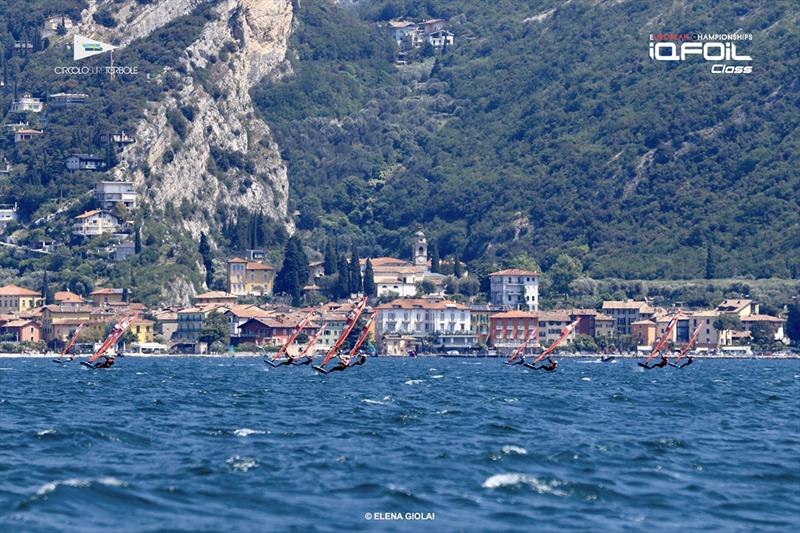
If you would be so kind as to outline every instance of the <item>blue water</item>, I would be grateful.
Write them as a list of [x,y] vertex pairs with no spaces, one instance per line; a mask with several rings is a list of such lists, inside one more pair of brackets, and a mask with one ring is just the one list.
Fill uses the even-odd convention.
[[[796,530],[800,524],[800,361],[699,361],[687,369],[641,370],[631,361],[601,364],[563,359],[557,374],[536,373],[491,359],[373,359],[362,367],[328,376],[316,375],[309,367],[268,369],[256,358],[220,359],[124,359],[107,372],[30,360],[0,360],[0,531],[104,530],[125,531],[352,531],[356,530],[471,531],[593,530],[598,531]],[[429,520],[386,520],[394,513],[415,513]],[[364,518],[365,513],[378,513],[380,520]]]

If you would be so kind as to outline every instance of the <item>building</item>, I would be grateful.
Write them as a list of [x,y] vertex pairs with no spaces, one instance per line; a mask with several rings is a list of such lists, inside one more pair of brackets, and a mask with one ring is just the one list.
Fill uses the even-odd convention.
[[424,20],[420,25],[421,29],[428,35],[441,30],[445,27],[448,22],[443,19],[435,18],[433,19]]
[[113,209],[116,205],[121,203],[127,210],[132,211],[138,209],[138,195],[135,190],[132,182],[106,181],[101,181],[96,184],[95,191],[95,196],[97,201],[101,208],[106,210]]
[[508,269],[489,274],[491,303],[498,305],[505,305],[515,309],[537,311],[539,306],[539,274],[535,272],[521,269]]
[[131,322],[130,330],[136,337],[138,344],[154,343],[154,321],[138,317]]
[[[548,346],[554,342],[561,336],[563,329],[567,327],[572,321],[569,312],[563,311],[540,311],[534,313],[538,319],[538,337],[539,341],[542,346]],[[565,341],[573,341],[577,335],[576,331],[572,331]]]
[[[283,346],[297,329],[305,315],[297,313],[289,313],[284,315],[280,315],[251,318],[240,326],[240,342],[247,342],[265,346]],[[311,338],[319,329],[321,324],[311,321],[304,325],[302,333]],[[306,346],[302,343],[294,342],[286,350],[291,355],[297,355]]]
[[65,306],[84,306],[85,302],[83,298],[79,295],[68,291],[56,291],[53,296],[53,300],[56,305]]
[[233,258],[228,261],[227,266],[227,287],[230,294],[238,296],[271,296],[273,292],[274,281],[275,277],[275,270],[272,266],[239,258]]
[[633,341],[639,346],[653,346],[657,337],[656,336],[656,323],[651,320],[639,320],[630,324],[631,334]]
[[325,272],[324,271],[324,263],[321,261],[314,261],[309,263],[309,271],[310,279],[315,280],[320,277],[324,276]]
[[753,314],[741,318],[741,322],[744,329],[752,335],[755,327],[763,326],[770,334],[773,340],[783,342],[788,344],[788,339],[784,332],[784,320],[778,317],[767,315],[757,314]]
[[240,327],[249,320],[253,318],[265,318],[270,316],[274,313],[254,305],[240,305],[236,304],[230,306],[223,312],[229,324],[229,333],[232,338],[240,337]]
[[453,301],[420,298],[418,299],[397,299],[389,303],[376,306],[376,339],[379,344],[387,338],[395,336],[412,336],[416,338],[418,349],[423,348],[438,350],[465,350],[475,348],[478,339],[472,334],[470,310],[467,306]]
[[21,129],[15,131],[14,136],[15,145],[16,144],[33,140],[37,138],[43,134],[43,131],[34,129]]
[[412,250],[413,266],[420,267],[427,269],[428,265],[428,261],[427,250],[428,250],[427,239],[422,231],[417,231],[415,235]]
[[397,20],[390,20],[387,26],[390,34],[395,40],[398,46],[402,48],[405,47],[409,39],[418,29],[417,24],[411,21]]
[[753,315],[759,315],[759,305],[751,300],[747,299],[726,299],[717,306],[716,309],[720,314],[731,314],[736,315],[741,319]]
[[491,331],[490,326],[490,317],[495,314],[500,313],[506,310],[503,306],[484,304],[473,304],[468,306],[471,314],[471,332],[476,338],[478,346],[485,346],[489,344]]
[[29,319],[18,319],[5,323],[0,329],[3,333],[13,335],[14,341],[17,342],[38,342],[42,340],[41,329],[40,325],[36,321]]
[[220,291],[210,291],[205,293],[195,296],[195,306],[200,307],[230,306],[236,303],[237,297],[232,294]]
[[135,143],[135,139],[127,134],[126,132],[123,131],[119,132],[108,132],[100,134],[100,142],[103,144],[113,144],[122,145],[131,144]]
[[435,48],[442,48],[454,45],[454,34],[446,30],[438,30],[427,34],[426,38],[428,43]]
[[0,288],[0,313],[13,313],[18,314],[27,312],[43,305],[44,300],[39,292],[13,285],[7,285]]
[[687,326],[689,331],[693,331],[698,325],[702,325],[696,343],[696,347],[716,350],[724,346],[729,346],[732,344],[733,330],[723,330],[719,331],[715,328],[714,323],[721,313],[715,310],[702,310],[689,313],[687,319]]
[[178,313],[170,309],[165,309],[153,313],[155,320],[155,333],[161,336],[165,342],[171,341],[178,327]]
[[605,314],[613,318],[615,322],[615,333],[618,335],[631,335],[631,329],[630,325],[634,322],[653,319],[656,311],[647,302],[641,301],[632,301],[604,301],[602,309]]
[[55,94],[49,95],[48,100],[49,107],[52,109],[59,109],[78,106],[88,103],[90,97],[86,94],[80,93],[57,93]]
[[110,213],[98,209],[89,211],[75,217],[76,222],[73,225],[73,234],[86,237],[93,237],[105,234],[113,234],[120,230],[120,222],[118,218]]
[[532,312],[517,310],[513,310],[492,314],[489,318],[490,344],[500,352],[509,354],[522,345],[530,336],[534,335],[529,344],[529,348],[533,348],[539,345],[538,334],[538,315]]
[[65,159],[65,166],[68,170],[75,171],[99,171],[104,170],[107,166],[106,160],[102,157],[98,157],[92,154],[72,154]]
[[114,262],[120,262],[124,261],[129,257],[135,254],[135,243],[133,242],[126,241],[121,243],[114,247]]
[[95,306],[101,307],[110,304],[114,304],[123,303],[124,289],[118,288],[97,288],[90,295],[92,301]]
[[16,203],[12,204],[0,204],[0,227],[5,227],[7,224],[15,222],[18,220],[18,214],[17,216],[18,207]]
[[212,312],[217,310],[212,307],[193,307],[180,310],[177,313],[177,327],[175,332],[172,336],[172,341],[178,341],[193,344],[199,340],[199,333],[207,316]]
[[63,26],[65,31],[69,30],[74,26],[71,18],[65,15],[61,15],[59,16],[53,16],[46,19],[43,24],[41,31],[42,38],[50,37],[58,34],[59,28]]
[[601,313],[597,313],[594,318],[595,330],[595,337],[602,337],[609,338],[615,336],[615,321],[613,317]]
[[111,313],[103,312],[89,305],[46,305],[42,310],[41,318],[42,328],[42,335],[45,341],[49,342],[54,341],[65,342],[74,335],[75,330],[82,323],[88,324],[92,327],[103,329],[106,322],[112,318]]
[[28,92],[18,99],[13,101],[10,108],[10,113],[25,113],[30,112],[37,113],[42,111],[43,107],[43,103],[41,99],[32,97]]
[[11,166],[10,163],[7,158],[4,157],[2,161],[1,163],[0,161],[0,174],[4,174],[6,175],[10,174],[11,170]]

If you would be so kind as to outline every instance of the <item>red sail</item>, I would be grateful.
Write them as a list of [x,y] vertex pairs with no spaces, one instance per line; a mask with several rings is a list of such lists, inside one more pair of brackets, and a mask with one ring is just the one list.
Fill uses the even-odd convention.
[[316,332],[309,340],[307,344],[300,354],[297,357],[297,359],[304,357],[315,344],[318,338],[321,334],[323,330],[323,325],[320,325],[319,329]]
[[349,353],[350,357],[356,354],[358,350],[369,335],[371,333],[370,329],[376,317],[377,313],[373,313],[364,328],[361,335],[358,340]]
[[316,311],[312,310],[300,321],[296,330],[290,337],[273,357],[272,360],[278,359],[288,348],[291,344],[299,335],[302,331],[308,321]]
[[524,353],[524,351],[535,337],[538,330],[538,324],[532,328],[532,329],[528,336],[523,343],[518,348],[514,350],[507,362],[509,363],[513,362],[516,358]]
[[[73,335],[68,342],[62,351],[60,357],[64,357],[76,341],[80,333],[84,327],[86,323],[82,321],[76,329]],[[74,359],[74,355],[69,358],[70,361]]]
[[645,364],[651,361],[663,348],[666,344],[671,333],[677,324],[678,320],[682,314],[679,310],[668,324],[666,329],[659,342],[654,349],[651,354],[646,361]]
[[689,339],[687,344],[676,359],[675,364],[677,364],[680,360],[691,348],[694,344],[699,335],[703,325],[701,321],[697,326]]
[[579,318],[567,326],[563,329],[559,338],[547,349],[533,362],[534,365],[546,357],[555,350],[558,345],[568,336],[572,333],[577,326],[581,319]]
[[89,362],[94,362],[102,356],[111,348],[119,342],[136,317],[135,313],[126,314],[118,323],[116,323],[112,331],[98,350],[90,357]]
[[366,307],[367,299],[365,296],[357,305],[353,311],[353,317],[348,327],[346,327],[342,334],[334,345],[329,351],[321,364],[323,368],[336,353],[348,336]]

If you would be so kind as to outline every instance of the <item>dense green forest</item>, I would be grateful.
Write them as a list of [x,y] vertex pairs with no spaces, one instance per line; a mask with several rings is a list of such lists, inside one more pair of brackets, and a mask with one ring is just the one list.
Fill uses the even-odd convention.
[[[458,255],[480,274],[501,265],[537,263],[547,272],[566,251],[590,277],[650,278],[799,277],[800,268],[800,180],[798,176],[800,100],[798,10],[792,1],[696,2],[562,2],[374,0],[346,10],[321,0],[295,3],[298,24],[291,41],[293,74],[255,90],[256,103],[274,131],[289,168],[293,207],[301,212],[297,225],[321,242],[326,234],[348,239],[373,252],[405,253],[409,229],[423,228],[445,256]],[[755,36],[740,47],[755,58],[753,75],[714,75],[703,61],[674,64],[656,63],[647,58],[648,33],[664,31],[732,31],[738,28]],[[394,66],[395,44],[378,24],[393,18],[422,19],[446,18],[457,44],[402,66]]]

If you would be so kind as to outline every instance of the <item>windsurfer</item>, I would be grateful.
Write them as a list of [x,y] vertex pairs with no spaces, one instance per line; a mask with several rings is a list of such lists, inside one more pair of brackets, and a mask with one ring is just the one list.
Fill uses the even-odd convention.
[[663,355],[661,355],[661,359],[660,361],[649,366],[645,363],[638,363],[639,365],[640,366],[646,369],[661,368],[663,368],[669,364],[669,362],[667,358]]
[[687,360],[685,363],[678,365],[670,363],[670,367],[671,366],[678,368],[683,368],[692,364],[693,360],[693,356],[687,356]]
[[558,365],[557,361],[555,361],[548,357],[547,360],[549,362],[548,366],[543,364],[538,366],[532,365],[526,365],[535,370],[544,370],[550,372],[556,371]]
[[91,366],[96,369],[103,369],[110,368],[115,362],[114,357],[110,357],[103,354],[100,359],[89,366]]

